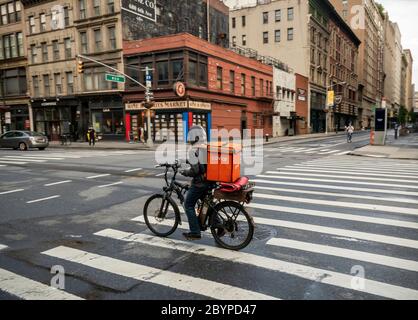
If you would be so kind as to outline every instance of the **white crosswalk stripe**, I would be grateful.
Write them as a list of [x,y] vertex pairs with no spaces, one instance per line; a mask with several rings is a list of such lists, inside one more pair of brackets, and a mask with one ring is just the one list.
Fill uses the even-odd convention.
[[0,269],[0,290],[24,300],[84,300],[79,297],[58,289],[32,280],[28,278],[26,278],[4,269]]
[[[182,241],[171,239],[163,239],[142,234],[136,234],[123,232],[116,230],[106,229],[95,234],[97,235],[129,242],[137,242],[159,247],[173,249],[187,252],[191,252],[198,255],[204,255],[226,260],[231,262],[245,264],[288,274],[313,281],[353,290],[351,283],[352,276],[332,271],[279,260],[247,253],[230,251],[204,245],[194,244],[189,244]],[[361,291],[384,297],[395,299],[405,299],[418,298],[418,291],[412,289],[400,287],[367,279],[364,281],[367,283]]]
[[392,173],[404,174],[408,175],[409,174],[418,174],[418,171],[416,171],[405,169],[383,168],[380,169],[375,167],[371,167],[369,168],[364,166],[360,164],[353,166],[339,165],[336,169],[335,164],[336,163],[324,165],[317,164],[319,165],[311,164],[307,164],[309,163],[305,164],[293,164],[292,167],[299,168],[314,168],[320,170],[324,169],[340,170],[340,171],[347,170],[354,170],[357,172],[363,172],[368,173],[366,172],[374,173],[379,172],[386,173],[389,171]]
[[148,282],[202,295],[216,299],[248,300],[272,300],[277,298],[271,296],[221,283],[174,272],[164,270],[121,260],[84,251],[63,246],[55,248],[41,253],[42,254],[97,269],[103,271],[135,279],[144,282]]
[[278,155],[285,153],[306,154],[311,154],[328,155],[332,154],[339,155],[344,155],[352,151],[347,151],[341,152],[341,150],[335,149],[333,150],[329,149],[325,149],[322,147],[314,147],[316,148],[308,147],[279,147],[277,148],[264,148],[264,152],[269,153],[274,153]]
[[0,244],[0,250],[3,250],[7,248],[7,246],[5,245]]

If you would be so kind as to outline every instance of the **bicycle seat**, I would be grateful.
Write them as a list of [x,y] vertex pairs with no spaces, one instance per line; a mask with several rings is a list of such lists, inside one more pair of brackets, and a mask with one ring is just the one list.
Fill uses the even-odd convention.
[[233,183],[220,183],[220,188],[219,190],[223,192],[234,192],[242,190],[243,187],[248,184],[249,178],[247,177],[241,177]]

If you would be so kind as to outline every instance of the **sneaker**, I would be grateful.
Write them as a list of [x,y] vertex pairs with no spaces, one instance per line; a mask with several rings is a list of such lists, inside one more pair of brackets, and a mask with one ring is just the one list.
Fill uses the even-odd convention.
[[201,239],[201,235],[200,234],[196,234],[192,233],[188,232],[190,233],[183,233],[183,235],[186,239],[187,240],[199,240]]

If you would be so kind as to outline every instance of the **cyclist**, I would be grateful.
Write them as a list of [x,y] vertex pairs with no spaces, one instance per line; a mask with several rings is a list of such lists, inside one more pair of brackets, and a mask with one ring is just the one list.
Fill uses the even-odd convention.
[[[193,126],[189,132],[187,141],[192,145],[191,155],[192,157],[192,162],[188,161],[190,165],[189,169],[180,171],[181,174],[187,177],[192,177],[191,186],[186,195],[184,206],[185,206],[185,212],[188,218],[190,230],[188,233],[183,233],[183,236],[188,240],[196,240],[201,239],[201,231],[198,219],[196,215],[195,207],[199,199],[203,198],[207,193],[212,184],[206,180],[205,175],[207,168],[206,162],[203,160],[206,155],[202,153],[204,149],[200,148],[206,143],[206,135],[204,129],[200,126]],[[199,140],[200,144],[198,145]]]
[[348,126],[347,125],[345,129],[347,133],[347,142],[350,143],[352,142],[352,136],[354,131],[354,127],[352,126],[351,121]]

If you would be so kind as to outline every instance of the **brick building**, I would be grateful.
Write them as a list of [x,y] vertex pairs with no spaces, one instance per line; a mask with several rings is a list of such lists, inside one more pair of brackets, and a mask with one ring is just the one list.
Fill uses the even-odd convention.
[[[189,127],[194,124],[199,124],[206,128],[209,134],[211,129],[264,129],[265,134],[272,135],[273,95],[273,73],[272,66],[266,65],[256,60],[245,57],[219,46],[209,43],[190,34],[183,33],[176,35],[160,37],[139,41],[131,41],[124,44],[125,70],[132,77],[144,81],[145,75],[142,69],[147,66],[153,69],[152,83],[155,101],[155,105],[152,109],[152,134],[155,141],[162,141],[168,137],[169,130],[174,133],[176,141],[182,141],[186,135]],[[128,82],[124,96],[125,108],[128,118],[134,119],[138,126],[133,125],[134,131],[140,127],[147,128],[144,105],[144,90],[139,87],[132,82]],[[186,94],[180,98],[174,91],[172,86],[178,81],[184,83],[186,87]]]

